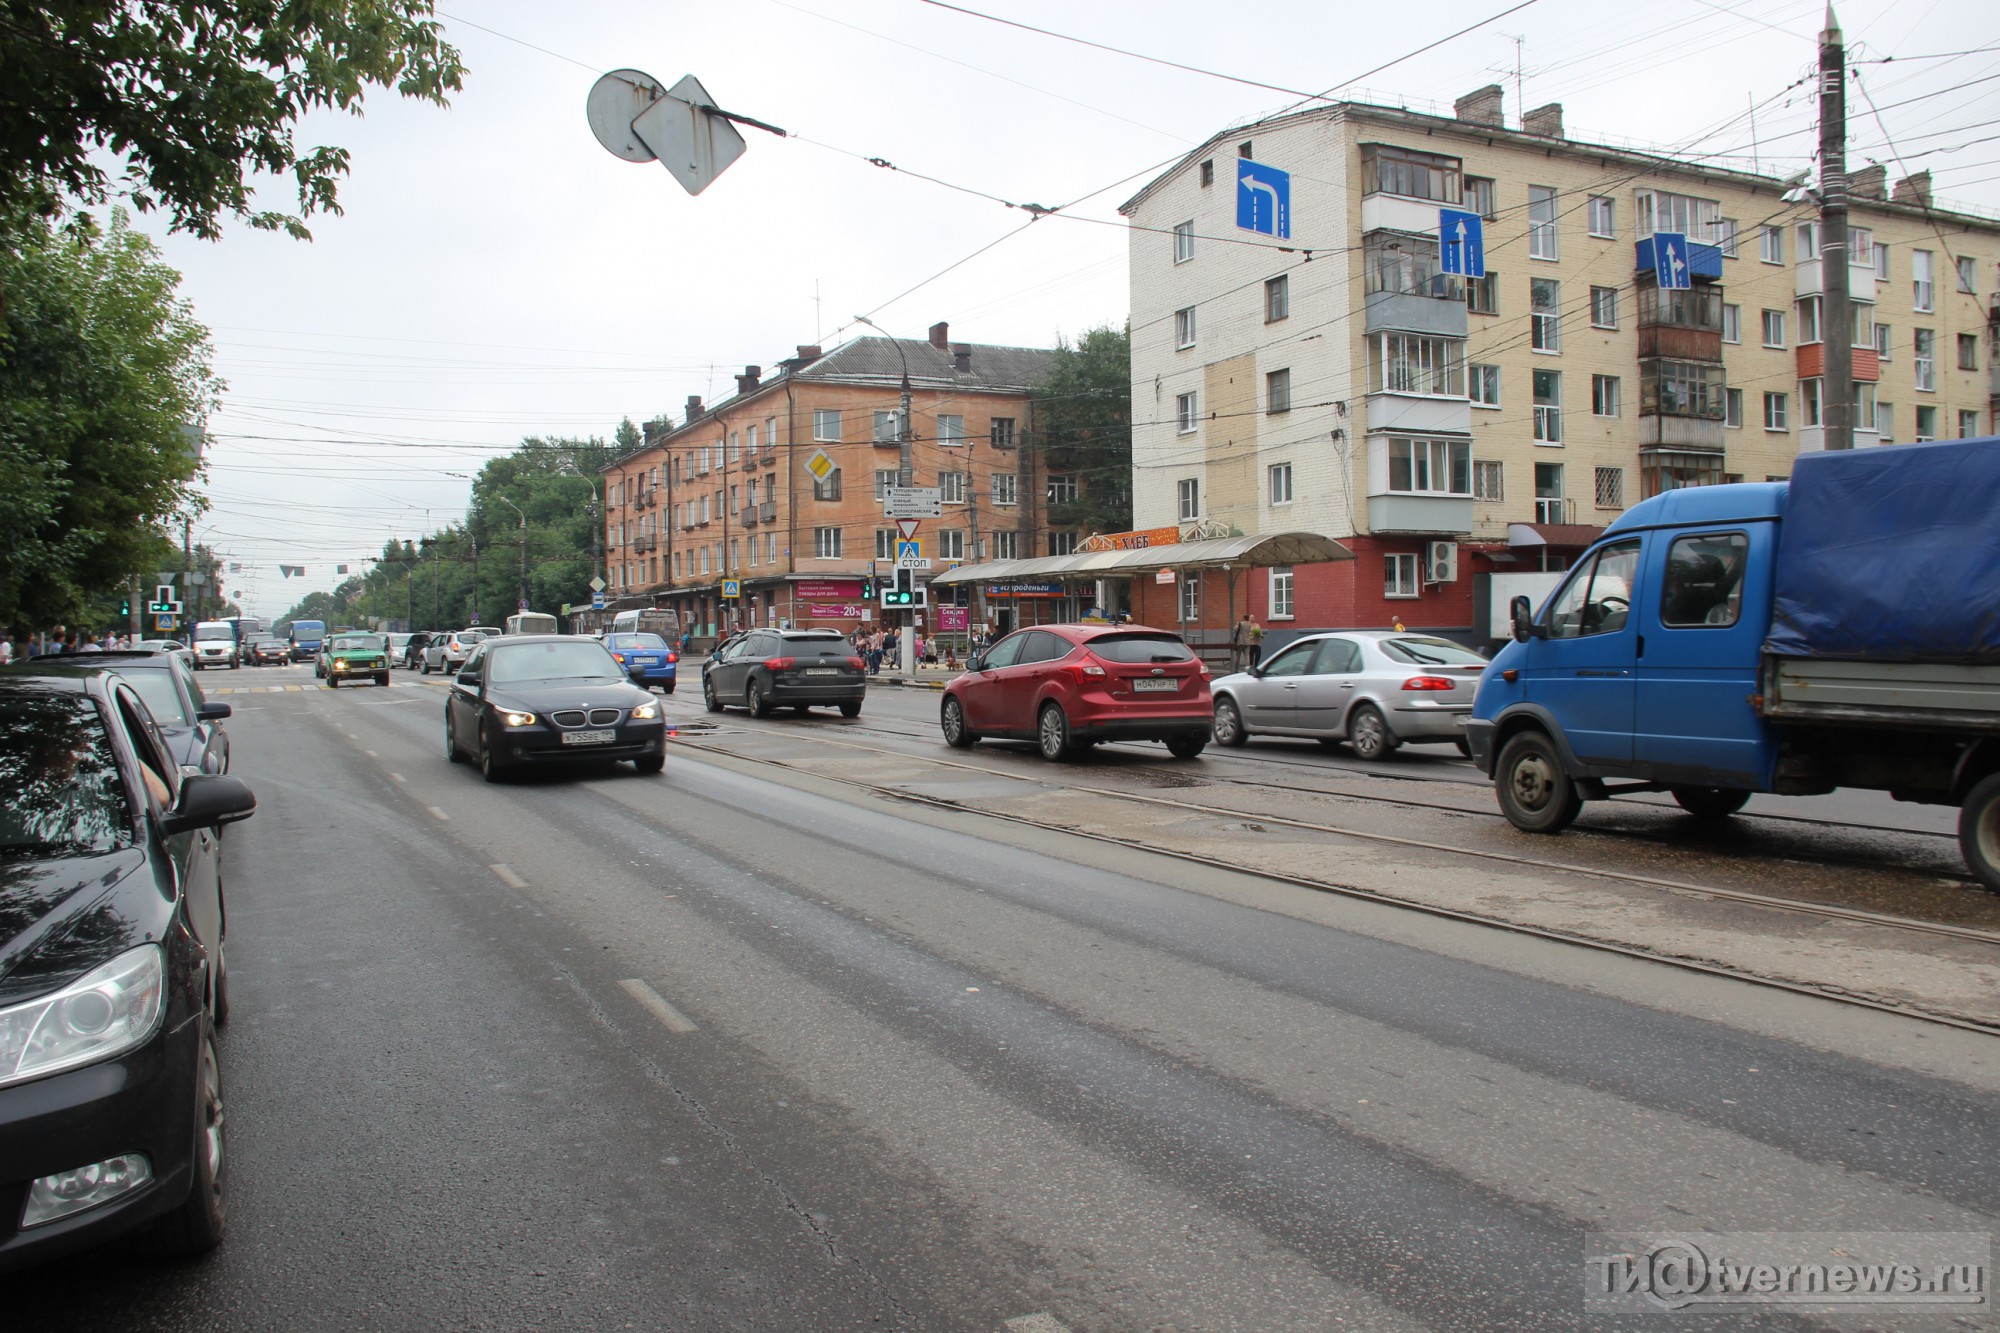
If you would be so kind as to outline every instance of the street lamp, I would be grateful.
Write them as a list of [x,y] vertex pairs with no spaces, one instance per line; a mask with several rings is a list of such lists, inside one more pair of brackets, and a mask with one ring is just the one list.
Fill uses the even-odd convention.
[[593,525],[592,547],[594,559],[594,576],[601,580],[603,576],[603,512],[599,499],[600,493],[597,478],[584,473],[573,459],[565,456],[559,460],[559,466],[591,485],[592,491],[591,514]]
[[527,526],[524,512],[513,501],[496,494],[495,498],[506,504],[517,513],[519,518],[520,550],[518,609],[526,609],[528,604],[526,584],[526,563]]

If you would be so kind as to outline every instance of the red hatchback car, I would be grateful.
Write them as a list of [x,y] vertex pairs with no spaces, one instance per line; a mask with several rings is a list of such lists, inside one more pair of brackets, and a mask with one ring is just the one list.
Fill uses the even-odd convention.
[[941,728],[949,745],[965,749],[984,737],[1034,740],[1044,758],[1058,762],[1105,740],[1162,740],[1177,759],[1200,755],[1211,735],[1213,709],[1207,670],[1177,634],[1140,625],[1043,625],[1014,632],[971,660],[966,672],[948,684],[941,707]]

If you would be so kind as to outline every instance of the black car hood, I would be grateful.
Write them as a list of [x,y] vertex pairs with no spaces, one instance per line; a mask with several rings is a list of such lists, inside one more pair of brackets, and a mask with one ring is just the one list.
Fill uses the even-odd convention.
[[[146,864],[144,853],[134,847],[100,854],[0,861],[0,1008],[42,994],[146,937],[138,921],[151,913],[108,910],[107,895]],[[138,890],[159,901],[154,887],[147,882]]]
[[558,680],[515,682],[489,685],[485,700],[494,706],[541,714],[570,708],[616,707],[627,710],[653,699],[651,693],[626,681]]

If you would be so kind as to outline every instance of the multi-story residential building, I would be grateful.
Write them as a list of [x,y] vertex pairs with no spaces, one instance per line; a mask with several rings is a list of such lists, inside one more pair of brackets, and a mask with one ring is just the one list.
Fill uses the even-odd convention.
[[[1459,100],[1451,117],[1359,103],[1315,108],[1216,136],[1129,200],[1135,526],[1205,524],[1204,533],[1316,533],[1343,541],[1355,561],[1257,571],[1227,592],[1275,631],[1402,624],[1488,639],[1495,574],[1560,569],[1630,503],[1672,487],[1787,476],[1799,451],[1821,448],[1821,270],[1815,214],[1771,178],[1566,138],[1559,104],[1528,112],[1518,129],[1502,124],[1501,89],[1492,85]],[[2000,222],[1937,206],[1921,173],[1887,192],[1881,167],[1853,173],[1856,447],[1995,430],[1993,305]],[[1213,571],[1195,588],[1132,588],[1138,616],[1167,624],[1188,613],[1213,631],[1229,617]],[[1486,275],[1474,282],[1448,270],[1441,210],[1479,215]],[[1688,290],[1659,290],[1652,269],[1652,237],[1684,233],[1693,277]]]
[[[788,624],[852,628],[876,617],[861,588],[876,560],[893,560],[898,529],[884,514],[884,492],[898,480],[900,391],[906,368],[912,393],[912,485],[941,488],[945,516],[923,522],[916,538],[936,570],[979,557],[1010,558],[1037,545],[1044,506],[1029,437],[1032,388],[1047,375],[1054,354],[1047,350],[949,342],[947,325],[939,323],[926,341],[863,337],[827,353],[804,345],[769,379],[754,365],[737,377],[737,393],[714,406],[690,397],[682,425],[648,427],[642,445],[604,468],[608,601],[613,607],[656,606],[673,609],[698,640],[744,625]],[[725,580],[738,584],[735,600],[723,597]]]

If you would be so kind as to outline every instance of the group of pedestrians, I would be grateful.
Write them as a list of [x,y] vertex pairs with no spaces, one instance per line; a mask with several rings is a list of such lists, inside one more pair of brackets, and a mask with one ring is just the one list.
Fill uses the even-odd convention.
[[31,633],[17,626],[0,638],[0,665],[48,656],[125,650],[137,642],[135,638],[114,633],[102,636],[92,631],[71,629],[58,625],[48,632]]

